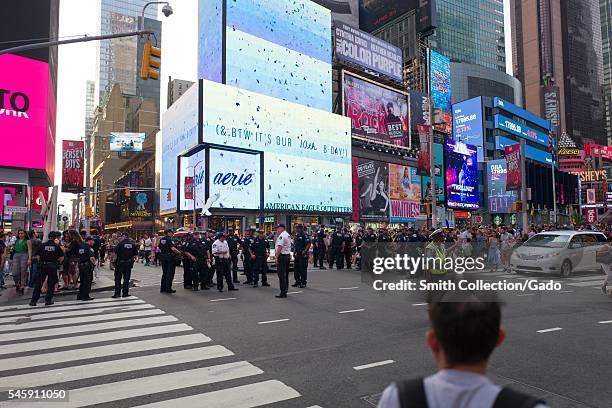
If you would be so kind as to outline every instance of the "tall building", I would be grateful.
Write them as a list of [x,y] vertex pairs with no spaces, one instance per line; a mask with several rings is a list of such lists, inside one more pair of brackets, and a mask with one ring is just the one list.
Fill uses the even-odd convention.
[[600,10],[603,58],[603,73],[604,95],[604,113],[607,142],[608,146],[612,144],[612,52],[612,0],[600,0]]
[[85,135],[91,135],[93,128],[94,112],[96,100],[95,97],[95,82],[90,80],[86,81],[86,93],[85,116]]
[[169,77],[168,85],[167,100],[167,109],[186,92],[194,83],[193,81],[190,81],[178,79],[173,79]]
[[557,128],[557,133],[567,132],[579,145],[590,142],[607,144],[604,126],[604,104],[602,92],[603,78],[602,34],[598,0],[511,0],[511,15],[513,31],[514,74],[523,83],[526,108],[531,111],[551,121]]

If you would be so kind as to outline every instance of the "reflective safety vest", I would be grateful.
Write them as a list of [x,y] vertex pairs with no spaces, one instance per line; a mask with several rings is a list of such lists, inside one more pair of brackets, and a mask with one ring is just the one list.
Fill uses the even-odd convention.
[[446,257],[446,249],[444,244],[438,244],[434,242],[430,242],[426,247],[426,254],[428,257],[432,257],[436,259],[433,263],[433,268],[429,268],[431,275],[441,275],[446,274],[446,270],[443,267]]

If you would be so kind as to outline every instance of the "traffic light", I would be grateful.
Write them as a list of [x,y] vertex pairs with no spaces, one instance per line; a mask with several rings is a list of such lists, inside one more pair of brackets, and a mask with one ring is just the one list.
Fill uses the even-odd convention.
[[159,79],[160,73],[161,53],[161,49],[157,47],[152,46],[150,42],[147,41],[144,45],[141,72],[141,77],[144,81],[150,78],[155,80]]
[[523,205],[522,201],[515,201],[513,205],[513,209],[518,213],[522,213],[523,211]]

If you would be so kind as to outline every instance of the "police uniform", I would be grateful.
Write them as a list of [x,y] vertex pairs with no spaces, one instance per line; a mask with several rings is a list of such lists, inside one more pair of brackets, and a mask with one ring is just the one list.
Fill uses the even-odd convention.
[[93,279],[93,270],[95,266],[91,261],[91,258],[95,258],[94,249],[88,243],[82,243],[78,249],[78,263],[80,284],[77,296],[77,300],[93,300],[89,297]]
[[[188,256],[182,256],[183,272],[183,284],[185,289],[192,289],[192,263]],[[176,247],[182,252],[186,252],[187,243],[194,239],[190,234],[188,239],[184,242],[176,242]]]
[[119,297],[120,292],[122,292],[122,296],[125,297],[129,296],[129,285],[134,259],[138,254],[138,246],[134,241],[129,238],[124,238],[115,248],[115,253],[117,254],[116,265],[114,273],[115,282],[114,293],[114,297]]
[[248,284],[253,283],[253,265],[254,263],[249,254],[250,247],[256,239],[249,232],[249,235],[245,237],[243,241],[242,240],[244,259],[243,263],[246,277],[247,280],[243,283]]
[[360,232],[359,231],[355,237],[355,253],[359,255],[357,256],[356,261],[356,267],[361,270],[361,258],[360,253],[361,255],[361,249],[364,239],[363,233]]
[[342,250],[342,246],[344,242],[344,237],[342,233],[338,231],[334,231],[331,236],[331,244],[330,265],[330,269],[332,268],[335,261],[337,264],[337,269],[342,269],[343,267]]
[[310,245],[310,239],[306,233],[302,232],[300,233],[296,233],[294,241],[294,278],[295,280],[294,287],[305,287],[307,282],[308,253]]
[[42,285],[47,279],[47,292],[45,296],[45,305],[53,304],[53,297],[55,285],[56,285],[58,280],[57,271],[58,264],[64,256],[64,254],[60,246],[54,242],[54,237],[50,236],[48,241],[41,245],[39,247],[35,254],[35,255],[40,257],[40,277],[35,286],[30,304],[31,306],[35,306],[40,297]]
[[193,238],[188,241],[185,246],[185,251],[197,259],[194,260],[196,261],[190,260],[191,270],[191,277],[193,285],[193,290],[196,292],[201,284],[203,289],[209,289],[206,285],[206,281],[208,274],[207,260],[208,256],[208,249],[205,243],[197,239]]
[[259,277],[261,273],[262,286],[270,286],[267,282],[267,258],[269,253],[270,247],[268,240],[264,237],[260,238],[256,237],[250,246],[250,254],[255,256],[254,261],[251,256],[252,264],[253,287],[258,287]]
[[325,237],[325,231],[321,228],[318,232],[315,239],[313,252],[314,260],[314,264],[316,265],[318,264],[320,269],[324,269],[324,260],[326,257],[326,247],[324,239]]
[[353,248],[352,247],[353,239],[351,234],[350,231],[345,231],[343,235],[344,239],[344,258],[346,265],[347,269],[351,269],[352,259]]
[[160,288],[160,292],[165,293],[173,293],[172,284],[174,277],[176,264],[174,251],[172,249],[176,247],[172,238],[173,237],[165,236],[160,239],[158,247],[160,251],[160,256],[162,268],[162,275]]
[[228,244],[230,252],[230,259],[231,267],[233,282],[235,283],[239,283],[238,276],[238,262],[239,246],[243,243],[238,236],[234,234],[229,234],[226,240]]

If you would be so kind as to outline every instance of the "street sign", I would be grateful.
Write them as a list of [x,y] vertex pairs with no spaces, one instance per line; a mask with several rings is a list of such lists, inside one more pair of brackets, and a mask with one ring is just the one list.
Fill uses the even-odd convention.
[[63,222],[67,222],[68,221],[68,217],[67,216],[63,216],[62,219]]
[[28,208],[27,207],[19,206],[6,206],[5,208],[6,212],[11,213],[26,213],[28,212]]

